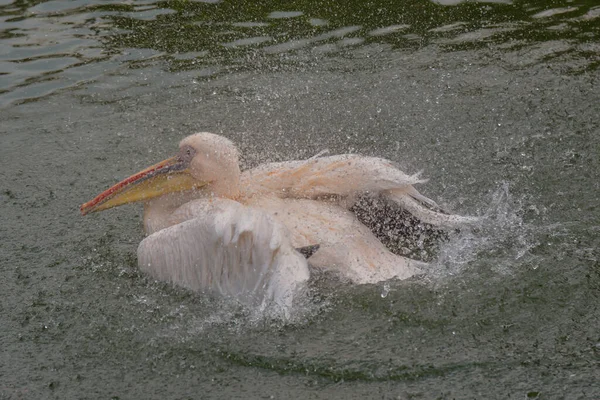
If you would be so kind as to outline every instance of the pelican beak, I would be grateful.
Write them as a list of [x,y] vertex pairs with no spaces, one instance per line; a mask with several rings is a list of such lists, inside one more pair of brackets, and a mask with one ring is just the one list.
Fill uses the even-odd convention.
[[208,183],[195,179],[189,172],[189,162],[176,156],[149,167],[133,175],[114,185],[80,207],[81,214],[83,215],[130,203],[147,200],[173,192],[178,192],[200,188]]

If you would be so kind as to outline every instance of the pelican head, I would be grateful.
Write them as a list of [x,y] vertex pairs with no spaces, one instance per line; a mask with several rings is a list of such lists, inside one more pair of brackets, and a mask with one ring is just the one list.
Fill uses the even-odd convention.
[[240,175],[238,150],[231,141],[223,137],[207,132],[193,134],[183,139],[180,143],[177,155],[149,167],[123,180],[101,193],[90,201],[82,205],[80,209],[83,215],[134,202],[145,201],[172,193],[205,190],[219,196],[228,197],[236,197],[239,191],[239,179]]

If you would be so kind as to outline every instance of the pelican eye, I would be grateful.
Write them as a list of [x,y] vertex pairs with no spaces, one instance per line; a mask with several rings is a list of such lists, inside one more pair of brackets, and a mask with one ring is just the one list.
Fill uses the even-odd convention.
[[192,160],[196,153],[195,149],[194,149],[190,146],[185,146],[181,149],[180,153],[179,158],[180,156],[181,161],[187,164],[188,163]]

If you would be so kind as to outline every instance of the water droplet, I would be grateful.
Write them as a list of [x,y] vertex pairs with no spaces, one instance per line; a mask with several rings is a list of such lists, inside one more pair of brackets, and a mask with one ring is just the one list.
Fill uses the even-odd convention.
[[383,288],[383,292],[382,290],[381,296],[382,298],[386,298],[389,293],[390,290],[389,283],[384,283]]

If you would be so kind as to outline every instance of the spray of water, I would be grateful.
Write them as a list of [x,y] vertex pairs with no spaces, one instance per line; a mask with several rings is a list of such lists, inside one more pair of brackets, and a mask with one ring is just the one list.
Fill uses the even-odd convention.
[[481,221],[472,227],[467,227],[451,235],[449,241],[441,247],[437,260],[433,263],[427,273],[428,279],[437,279],[449,276],[456,276],[460,274],[470,265],[481,259],[493,260],[493,269],[496,274],[511,274],[514,270],[515,266],[525,261],[530,255],[530,250],[538,244],[534,238],[534,226],[524,222],[522,217],[523,211],[523,204],[510,193],[509,184],[505,183],[481,202],[486,205],[486,209],[480,209]]
[[[499,276],[513,273],[518,266],[527,262],[532,256],[530,250],[538,244],[534,239],[535,227],[523,221],[523,203],[509,192],[509,184],[505,183],[481,201],[486,207],[479,210],[480,222],[451,234],[448,240],[441,245],[437,258],[431,262],[424,272],[423,281],[435,284],[443,283],[448,279],[459,277],[470,267],[479,268],[478,260],[486,260],[486,264],[492,265],[491,272]],[[313,270],[311,280],[297,295],[292,308],[283,310],[272,304],[262,304],[252,307],[239,305],[234,299],[212,299],[219,304],[209,309],[207,313],[188,322],[185,331],[192,337],[213,326],[227,327],[230,331],[243,332],[250,328],[276,328],[286,325],[302,325],[329,309],[335,300],[336,288],[345,283],[333,275]],[[399,282],[387,281],[379,284],[381,297],[385,298],[392,292],[398,289]]]
[[169,340],[175,339],[182,343],[195,340],[198,336],[216,332],[227,332],[231,334],[244,334],[253,330],[266,330],[271,331],[288,326],[302,326],[313,320],[320,314],[327,311],[331,305],[326,296],[321,296],[313,285],[307,285],[297,294],[292,308],[283,310],[275,304],[269,304],[251,305],[243,304],[232,298],[213,297],[205,294],[198,294],[198,299],[201,304],[201,310],[181,305],[174,308],[173,312],[177,314],[177,318],[173,319],[172,313],[165,313],[166,326],[156,334],[154,341]]

